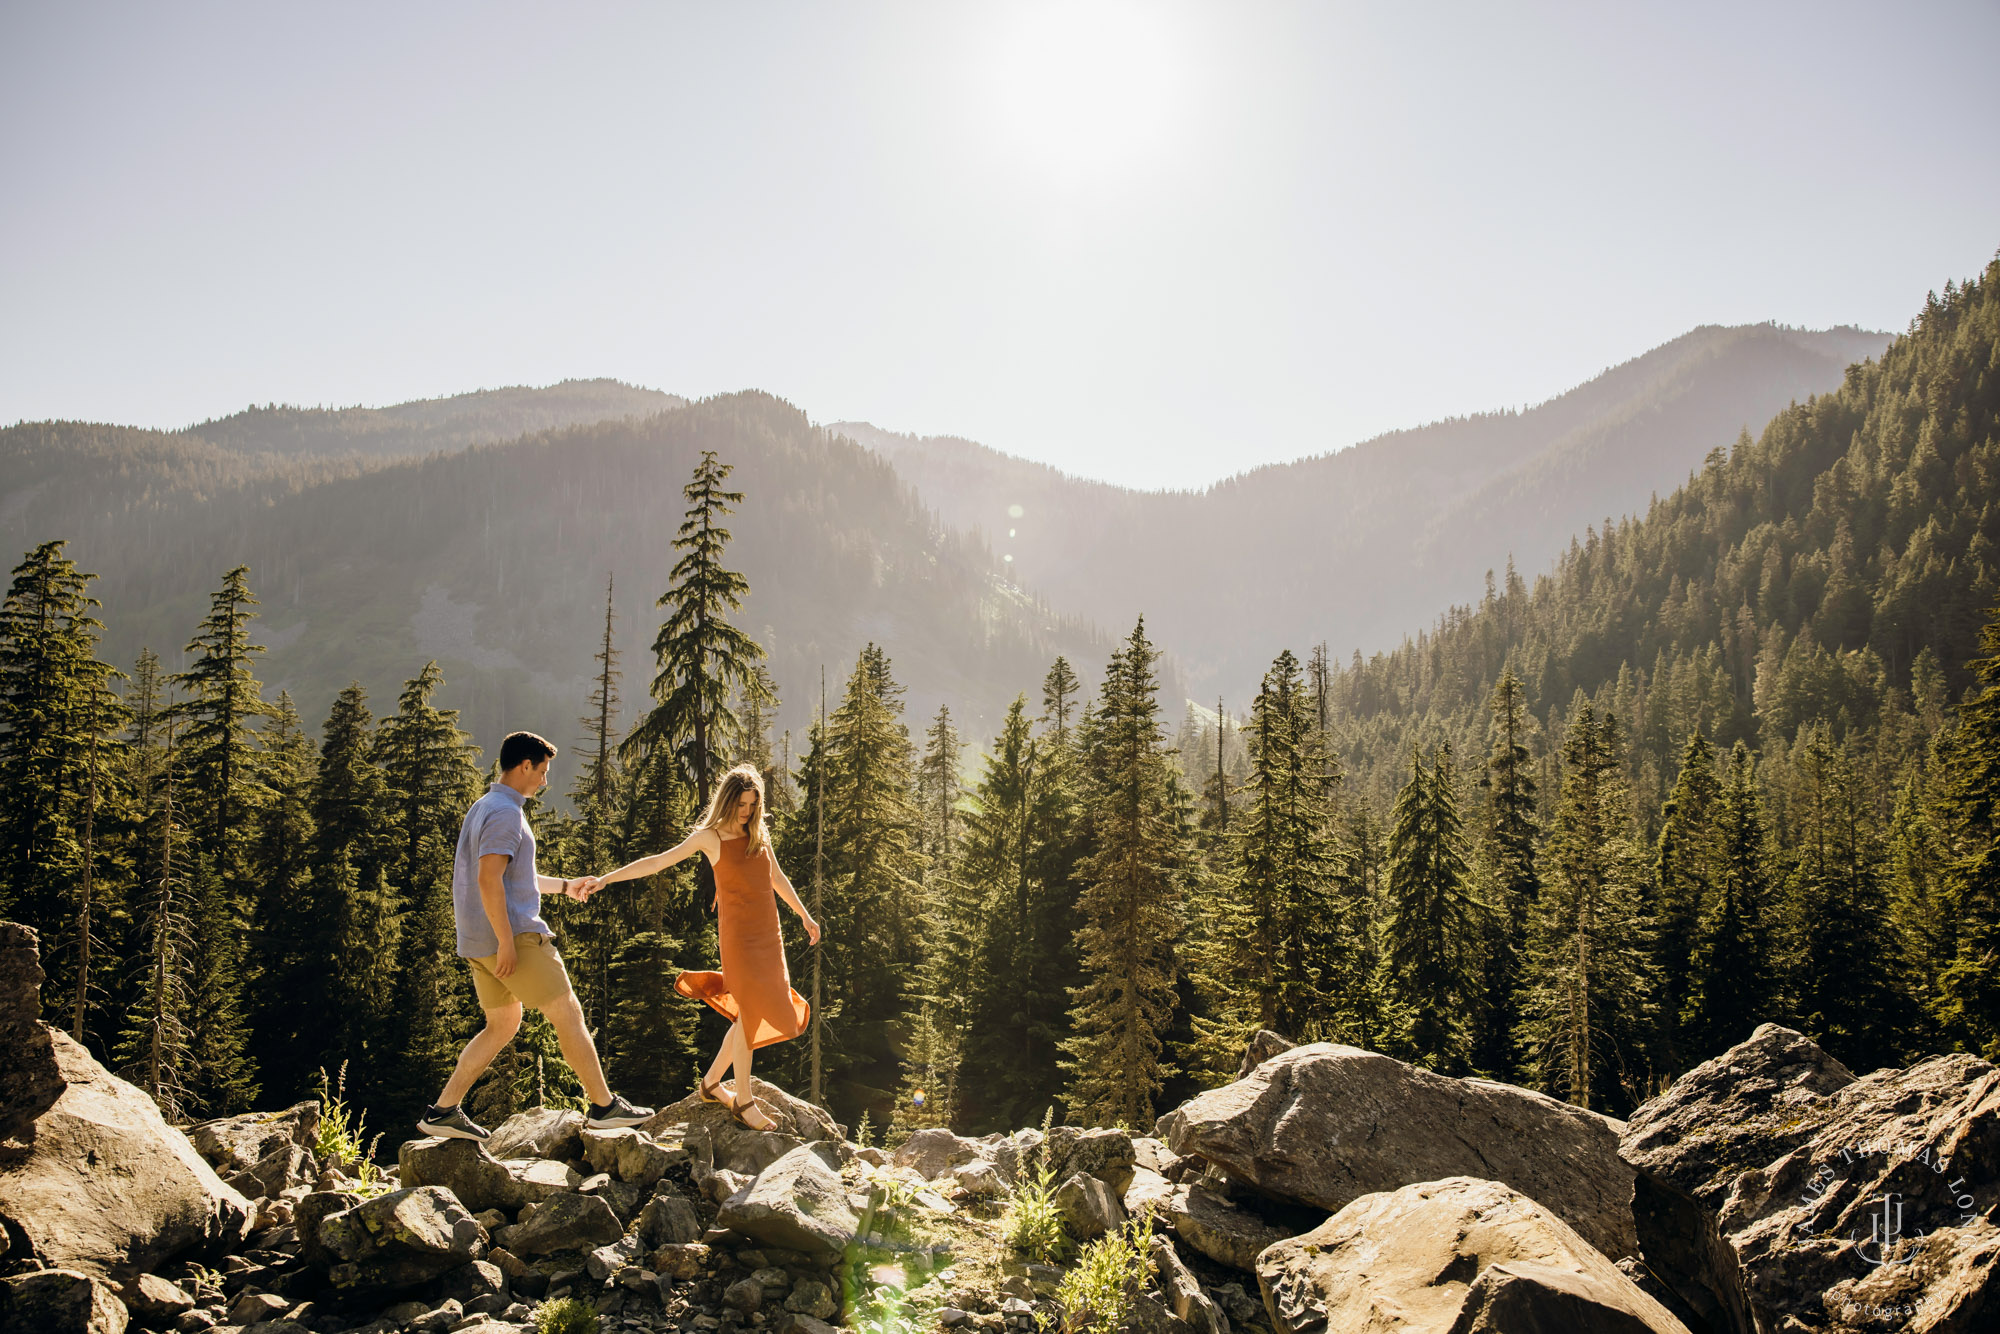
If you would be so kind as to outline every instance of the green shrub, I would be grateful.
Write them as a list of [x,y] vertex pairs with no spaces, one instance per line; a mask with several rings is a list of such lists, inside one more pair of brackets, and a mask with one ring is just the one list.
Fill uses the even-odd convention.
[[872,1121],[868,1110],[864,1109],[855,1130],[854,1143],[859,1147],[863,1148],[872,1147],[873,1133]]
[[379,1132],[372,1142],[365,1142],[365,1114],[350,1109],[343,1098],[347,1063],[343,1062],[335,1079],[330,1080],[322,1066],[319,1071],[319,1092],[322,1106],[314,1154],[326,1166],[336,1166],[358,1178],[363,1195],[378,1195],[390,1189],[388,1183],[372,1159],[381,1138]]
[[1045,1146],[1037,1150],[1033,1169],[1024,1160],[1020,1169],[1020,1175],[1002,1221],[1002,1240],[1014,1250],[1040,1263],[1054,1263],[1068,1253],[1070,1242],[1062,1218],[1054,1203],[1055,1184],[1046,1149],[1046,1140],[1052,1121],[1052,1106],[1045,1115],[1042,1125]]
[[1145,1210],[1142,1217],[1084,1247],[1073,1268],[1063,1276],[1054,1297],[1063,1314],[1063,1329],[1071,1334],[1088,1329],[1110,1332],[1123,1324],[1129,1312],[1131,1294],[1143,1285],[1151,1263],[1150,1254],[1154,1221],[1153,1211]]
[[599,1314],[590,1306],[575,1297],[565,1297],[551,1301],[545,1301],[535,1308],[532,1318],[536,1334],[597,1334],[599,1327]]

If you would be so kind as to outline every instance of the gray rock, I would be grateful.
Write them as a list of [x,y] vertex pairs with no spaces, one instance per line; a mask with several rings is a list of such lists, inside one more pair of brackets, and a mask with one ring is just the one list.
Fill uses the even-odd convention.
[[683,1282],[699,1277],[712,1265],[713,1258],[710,1248],[704,1243],[697,1242],[684,1244],[665,1244],[656,1249],[647,1261],[649,1267],[664,1280]]
[[342,1190],[309,1193],[294,1205],[293,1225],[300,1242],[302,1257],[309,1262],[324,1266],[339,1262],[339,1257],[330,1255],[318,1243],[319,1224],[326,1218],[343,1212],[363,1203],[363,1196]]
[[[1273,1244],[1257,1260],[1256,1273],[1276,1334],[1367,1328],[1382,1312],[1394,1311],[1403,1330],[1465,1333],[1530,1334],[1537,1330],[1644,1331],[1648,1334],[1687,1334],[1685,1326],[1551,1211],[1501,1183],[1458,1177],[1360,1197],[1310,1233]],[[1479,1281],[1497,1266],[1511,1266],[1481,1286]]]
[[605,1199],[622,1226],[630,1225],[651,1193],[651,1188],[617,1180],[601,1173],[597,1178],[585,1182],[581,1193]]
[[951,1168],[949,1175],[958,1188],[974,1198],[990,1198],[1006,1194],[1010,1186],[994,1162],[980,1158]]
[[760,1311],[764,1302],[763,1287],[752,1279],[746,1278],[730,1284],[724,1291],[721,1300],[725,1306],[748,1315]]
[[444,1334],[461,1320],[464,1314],[461,1304],[455,1300],[447,1300],[434,1309],[414,1318],[407,1323],[413,1334]]
[[594,1249],[585,1258],[585,1268],[590,1277],[600,1283],[614,1277],[622,1270],[641,1263],[645,1255],[645,1244],[640,1237],[628,1235],[611,1244]]
[[1240,1208],[1218,1193],[1198,1183],[1175,1187],[1165,1210],[1175,1234],[1195,1249],[1216,1262],[1246,1272],[1255,1272],[1257,1258],[1265,1249],[1288,1236],[1287,1232]]
[[[763,1080],[753,1078],[752,1091],[776,1125],[775,1133],[789,1136],[803,1142],[825,1141],[844,1142],[844,1131],[826,1110],[790,1094],[782,1088]],[[702,1102],[695,1094],[662,1110],[638,1128],[664,1143],[671,1138],[671,1128],[676,1125],[733,1126],[752,1135],[767,1133],[747,1130],[738,1123],[719,1105]]]
[[704,1229],[694,1205],[676,1192],[661,1190],[646,1205],[640,1214],[637,1231],[652,1247],[699,1242]]
[[351,1299],[409,1289],[485,1256],[488,1234],[447,1189],[431,1185],[392,1192],[323,1219],[317,1229],[317,1246],[334,1261],[327,1270],[330,1284]]
[[612,1242],[623,1236],[623,1229],[607,1202],[594,1196],[568,1193],[553,1196],[529,1212],[524,1210],[521,1222],[496,1233],[495,1242],[518,1255],[545,1255],[566,1250],[586,1250]]
[[[223,1182],[182,1131],[167,1125],[154,1101],[138,1088],[113,1075],[60,1030],[45,1031],[47,1067],[7,1082],[22,1088],[33,1103],[47,1097],[51,1077],[60,1089],[27,1124],[19,1141],[29,1147],[0,1163],[0,1214],[14,1238],[24,1240],[44,1265],[106,1277],[153,1271],[187,1250],[216,1256],[246,1238],[253,1218],[249,1200]],[[0,948],[0,964],[7,964],[9,951]],[[26,1057],[31,1064],[42,1060],[33,1050]],[[7,1117],[28,1108],[4,1109]]]
[[145,1323],[156,1324],[172,1321],[195,1306],[194,1298],[178,1285],[158,1275],[142,1274],[117,1285],[117,1294],[129,1311],[141,1317]]
[[1243,1079],[1271,1057],[1292,1049],[1296,1044],[1271,1030],[1259,1030],[1247,1042],[1244,1055],[1239,1065],[1237,1079]]
[[[1883,1069],[1858,1079],[1803,1035],[1766,1024],[1743,1043],[1697,1068],[1635,1112],[1622,1142],[1626,1158],[1639,1173],[1635,1207],[1647,1263],[1701,1320],[1729,1332],[1820,1325],[1842,1300],[1866,1307],[1851,1291],[1902,1293],[1887,1309],[1908,1308],[1907,1330],[1970,1328],[2000,1309],[2000,1271],[1989,1243],[1996,1180],[2000,1180],[2000,1069],[1967,1054],[1933,1057],[1905,1069]],[[1903,1274],[1872,1274],[1871,1225],[1888,1196],[1896,1197],[1903,1232],[1925,1263],[1913,1269],[1907,1259],[1880,1266]]]
[[1192,1326],[1202,1334],[1230,1334],[1229,1318],[1212,1299],[1202,1291],[1198,1281],[1182,1260],[1171,1241],[1164,1237],[1155,1236],[1150,1243],[1150,1258],[1167,1305],[1176,1318]]
[[0,1064],[0,1141],[28,1141],[35,1120],[52,1107],[64,1090],[65,1080],[56,1061],[49,1030],[40,1020],[40,990],[44,975],[39,962],[39,934],[21,923],[0,920],[0,1049],[10,1058]]
[[839,1334],[838,1330],[824,1321],[804,1313],[790,1313],[778,1327],[777,1334]]
[[507,1273],[495,1262],[489,1259],[472,1261],[446,1273],[438,1280],[437,1295],[442,1300],[454,1300],[467,1307],[479,1300],[491,1297],[503,1299],[495,1310],[504,1309],[510,1289]]
[[300,1102],[279,1112],[250,1113],[200,1122],[187,1128],[187,1134],[197,1151],[224,1177],[255,1171],[264,1161],[290,1147],[310,1151],[315,1148],[321,1113],[320,1103],[315,1099]]
[[1052,1129],[1043,1149],[1058,1181],[1079,1172],[1087,1173],[1108,1185],[1115,1196],[1122,1196],[1131,1183],[1136,1165],[1136,1152],[1130,1135],[1115,1129],[1082,1129],[1064,1126]]
[[293,1188],[309,1186],[321,1171],[318,1161],[310,1151],[295,1144],[282,1144],[249,1168],[225,1177],[229,1185],[248,1198],[274,1198]]
[[1462,1174],[1504,1182],[1550,1209],[1613,1260],[1638,1253],[1632,1210],[1633,1172],[1617,1154],[1622,1123],[1528,1090],[1481,1079],[1454,1079],[1356,1048],[1319,1042],[1270,1056],[1245,1079],[1198,1095],[1159,1120],[1159,1135],[1176,1155],[1198,1157],[1274,1198],[1335,1212],[1362,1195]]
[[650,1190],[669,1170],[688,1161],[687,1151],[678,1138],[664,1145],[650,1135],[636,1128],[623,1128],[605,1131],[583,1130],[581,1137],[585,1158],[595,1171],[609,1173],[620,1181]]
[[494,1129],[484,1146],[491,1155],[500,1159],[552,1159],[570,1161],[582,1156],[580,1133],[584,1127],[584,1114],[573,1110],[538,1107],[511,1116]]
[[839,1314],[839,1303],[831,1286],[821,1279],[808,1277],[799,1280],[792,1288],[784,1303],[786,1310],[807,1315],[823,1320],[831,1320]]
[[718,1228],[731,1229],[771,1245],[814,1254],[841,1250],[855,1238],[858,1222],[848,1204],[841,1179],[812,1149],[800,1146],[763,1171],[747,1189],[724,1204],[714,1222]]
[[1137,1167],[1134,1171],[1131,1183],[1125,1192],[1122,1203],[1127,1214],[1136,1218],[1148,1213],[1163,1216],[1168,1212],[1175,1187],[1162,1176],[1144,1167]]
[[1071,1235],[1081,1241],[1093,1240],[1122,1225],[1125,1220],[1125,1212],[1119,1199],[1105,1182],[1089,1174],[1077,1172],[1062,1183],[1055,1193],[1053,1201]]
[[288,1310],[292,1303],[285,1298],[275,1294],[245,1290],[238,1294],[228,1308],[227,1319],[232,1324],[247,1326],[275,1319]]
[[93,1274],[57,1268],[34,1272],[0,1280],[0,1334],[124,1334],[130,1316],[109,1283]]
[[896,1167],[908,1167],[916,1171],[927,1180],[934,1180],[956,1166],[974,1161],[982,1156],[982,1147],[979,1142],[959,1136],[947,1128],[934,1128],[915,1129],[891,1154],[891,1164]]
[[557,1194],[579,1192],[583,1178],[574,1168],[563,1162],[552,1160],[508,1160],[504,1164],[516,1184],[524,1205],[538,1204]]
[[433,1186],[449,1189],[467,1210],[476,1213],[496,1209],[508,1212],[518,1211],[526,1201],[521,1185],[505,1165],[488,1153],[479,1142],[455,1138],[423,1138],[405,1141],[398,1150],[398,1174],[402,1187]]

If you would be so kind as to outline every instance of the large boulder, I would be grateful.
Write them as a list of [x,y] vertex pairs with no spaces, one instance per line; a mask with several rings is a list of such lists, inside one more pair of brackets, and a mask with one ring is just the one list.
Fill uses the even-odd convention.
[[1254,1271],[1260,1253],[1292,1234],[1231,1202],[1227,1197],[1198,1182],[1174,1187],[1164,1208],[1170,1227],[1183,1241],[1217,1263],[1249,1273]]
[[1634,1173],[1618,1156],[1621,1122],[1528,1090],[1481,1079],[1454,1079],[1353,1047],[1321,1043],[1295,1047],[1271,1056],[1240,1081],[1198,1095],[1159,1120],[1158,1134],[1175,1155],[1199,1157],[1270,1197],[1335,1212],[1363,1195],[1461,1174],[1502,1181],[1553,1211],[1600,1251],[1616,1260],[1638,1253],[1631,1206]]
[[60,1092],[0,1154],[0,1218],[43,1264],[116,1280],[154,1269],[186,1250],[218,1254],[246,1238],[253,1219],[248,1199],[223,1182],[181,1131],[167,1125],[154,1101],[137,1087],[111,1074],[65,1033],[43,1029]]
[[0,1280],[0,1334],[125,1334],[130,1314],[107,1282],[97,1276],[72,1270],[50,1269]]
[[1259,1030],[1247,1041],[1244,1055],[1239,1064],[1238,1079],[1244,1078],[1271,1057],[1293,1048],[1297,1044],[1271,1030]]
[[914,1130],[892,1153],[890,1161],[893,1166],[911,1168],[928,1180],[934,1180],[954,1167],[971,1162],[984,1156],[982,1142],[962,1137],[947,1128],[931,1127]]
[[517,1255],[545,1255],[568,1250],[587,1251],[618,1240],[625,1231],[608,1202],[594,1195],[564,1193],[553,1196],[530,1209],[524,1209],[518,1224],[498,1229],[494,1243]]
[[321,1219],[316,1230],[316,1245],[332,1260],[327,1273],[333,1288],[351,1299],[408,1290],[486,1256],[487,1232],[446,1188],[422,1185],[390,1193]]
[[584,1114],[573,1110],[537,1107],[512,1115],[494,1129],[484,1146],[497,1159],[553,1159],[569,1161],[580,1157],[582,1152],[580,1133],[584,1127]]
[[1053,1202],[1071,1236],[1084,1241],[1093,1240],[1124,1224],[1126,1217],[1119,1195],[1101,1180],[1087,1173],[1077,1172],[1062,1183],[1053,1195]]
[[[1990,1223],[2000,1220],[2000,1069],[1967,1054],[1933,1057],[1906,1069],[1883,1069],[1858,1079],[1800,1033],[1765,1024],[1743,1043],[1697,1068],[1635,1112],[1622,1140],[1625,1157],[1638,1172],[1636,1207],[1648,1267],[1707,1323],[1736,1334],[1790,1327],[1833,1330],[1881,1327],[1871,1310],[1894,1312],[1908,1330],[1971,1328],[1980,1311],[2000,1310],[2000,1267],[1995,1266]],[[1895,1302],[1871,1302],[1849,1297],[1854,1290],[1900,1293]],[[1885,1231],[1896,1239],[1885,1251],[1879,1241]]]
[[795,1148],[761,1172],[746,1190],[726,1201],[715,1219],[715,1226],[734,1230],[775,1247],[809,1253],[839,1252],[856,1237],[859,1222],[851,1210],[840,1176],[810,1147]]
[[[263,1179],[273,1161],[290,1161],[289,1150],[296,1149],[310,1155],[316,1146],[321,1110],[318,1100],[306,1100],[280,1111],[244,1114],[196,1123],[185,1132],[199,1153],[227,1180],[241,1176]],[[276,1195],[277,1190],[255,1192]]]
[[398,1174],[401,1187],[436,1186],[448,1189],[466,1209],[476,1214],[491,1209],[515,1212],[527,1201],[521,1183],[507,1165],[492,1157],[479,1142],[455,1138],[423,1138],[403,1142],[398,1151]]
[[1136,1165],[1136,1151],[1132,1138],[1118,1129],[1063,1126],[1051,1130],[1042,1148],[1056,1180],[1063,1180],[1079,1172],[1086,1173],[1107,1184],[1115,1195],[1122,1196],[1131,1183]]
[[38,933],[23,924],[0,920],[0,1050],[8,1054],[0,1064],[0,1143],[29,1140],[34,1122],[57,1101],[66,1086],[55,1057],[49,1030],[40,1020],[40,989],[44,974],[39,964]]
[[1461,1176],[1359,1197],[1311,1232],[1273,1244],[1257,1259],[1255,1272],[1276,1334],[1392,1329],[1417,1334],[1531,1334],[1535,1331],[1586,1330],[1617,1334],[1687,1334],[1686,1327],[1553,1212],[1503,1184]]
[[635,1127],[601,1131],[584,1129],[581,1138],[585,1157],[593,1171],[611,1174],[621,1182],[650,1190],[669,1170],[689,1160],[683,1137],[676,1136],[664,1145],[647,1133]]

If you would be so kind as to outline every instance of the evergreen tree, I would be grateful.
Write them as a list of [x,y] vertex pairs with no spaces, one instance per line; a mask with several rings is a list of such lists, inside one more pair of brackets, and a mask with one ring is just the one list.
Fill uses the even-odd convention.
[[1503,671],[1487,704],[1491,715],[1486,771],[1479,783],[1486,793],[1482,859],[1492,904],[1485,945],[1481,1002],[1472,1039],[1472,1066],[1504,1080],[1515,1076],[1518,1056],[1513,1040],[1521,1019],[1519,1001],[1528,919],[1541,890],[1535,855],[1540,836],[1525,695],[1520,681],[1510,669]]
[[311,869],[314,834],[310,812],[319,756],[304,732],[289,692],[281,692],[273,719],[264,736],[265,780],[269,798],[259,812],[249,857],[254,971],[245,978],[265,1086],[287,1100],[304,1095],[311,1085],[318,1043],[311,1037],[325,1025],[325,1013],[299,1002],[316,992],[330,957],[317,927]]
[[1085,1124],[1149,1125],[1154,1097],[1169,1072],[1161,1061],[1163,1038],[1175,1003],[1181,890],[1188,840],[1173,769],[1161,746],[1156,657],[1141,620],[1108,667],[1097,711],[1083,731],[1085,805],[1090,823],[1092,851],[1080,863],[1078,952],[1085,981],[1072,990],[1071,1035],[1062,1046],[1070,1082],[1066,1103],[1070,1120]]
[[382,721],[371,756],[382,772],[387,801],[388,877],[410,905],[424,901],[428,884],[442,876],[448,889],[457,837],[465,812],[481,788],[476,748],[457,726],[458,711],[437,708],[431,701],[444,680],[434,659],[408,681],[399,697],[397,712]]
[[242,853],[250,823],[247,817],[264,796],[252,722],[274,714],[251,668],[252,657],[266,650],[250,641],[249,626],[258,604],[247,585],[248,566],[235,566],[224,575],[223,585],[210,596],[210,610],[184,651],[195,656],[188,667],[170,680],[187,694],[179,709],[186,724],[183,737],[185,790],[199,853],[209,860],[224,894],[234,899],[244,886]]
[[673,546],[683,554],[670,573],[670,586],[657,603],[670,611],[653,644],[658,670],[650,686],[655,705],[620,748],[628,757],[664,748],[673,754],[699,805],[705,805],[720,759],[733,752],[742,742],[742,722],[729,706],[731,692],[749,686],[754,665],[765,657],[762,647],[726,619],[750,589],[747,580],[721,563],[731,534],[719,524],[744,497],[722,487],[732,468],[718,462],[713,451],[705,451],[684,494],[689,504]]
[[611,974],[614,1001],[605,1027],[606,1047],[612,1054],[606,1066],[615,1088],[637,1101],[658,1107],[684,1097],[705,1062],[696,1044],[696,1010],[673,992],[673,980],[687,963],[679,940],[659,931],[642,931],[620,944],[612,961]]
[[[613,723],[619,707],[612,586],[608,579],[603,635],[595,660],[599,670],[588,702],[589,712],[579,722],[587,737],[570,797],[577,816],[569,852],[585,871],[601,871],[622,860],[623,842],[618,836],[620,809],[628,797],[629,778],[613,746]],[[552,898],[544,904],[548,919],[565,941],[565,960],[589,1027],[616,1042],[609,1028],[614,992],[612,976],[618,948],[641,931],[638,888],[593,898],[586,902]],[[609,1066],[612,1053],[607,1050],[600,1053]]]
[[1237,831],[1241,868],[1238,878],[1248,936],[1243,940],[1235,982],[1254,999],[1256,1024],[1308,1042],[1335,1028],[1337,1007],[1355,983],[1358,949],[1352,915],[1337,895],[1341,866],[1331,839],[1324,791],[1327,763],[1320,748],[1317,715],[1293,654],[1282,651],[1266,674],[1252,710],[1250,800]]
[[1887,859],[1891,931],[1899,954],[1902,979],[1914,1010],[1911,1046],[1918,1051],[1935,1051],[1944,1037],[1937,1024],[1944,1009],[1943,974],[1952,962],[1954,928],[1946,893],[1946,852],[1923,777],[1912,771],[1899,790],[1888,836]]
[[902,1074],[890,1127],[892,1134],[902,1135],[927,1126],[955,1127],[960,1122],[954,1100],[957,1088],[960,1051],[955,1034],[944,1031],[934,1018],[932,1005],[920,1006],[909,1024],[909,1036],[902,1055]]
[[1073,707],[1072,699],[1081,689],[1081,682],[1065,657],[1059,655],[1044,678],[1043,689],[1044,716],[1053,728],[1053,734],[1057,744],[1068,745]]
[[1387,965],[1394,1002],[1401,1013],[1401,1045],[1413,1061],[1445,1073],[1459,1074],[1466,1068],[1471,1036],[1464,1017],[1478,993],[1481,961],[1476,947],[1485,927],[1481,907],[1471,892],[1471,881],[1449,747],[1440,747],[1428,772],[1413,752],[1410,777],[1397,799],[1388,850]]
[[243,1014],[242,936],[230,897],[204,856],[195,860],[191,890],[193,950],[189,963],[187,1019],[187,1104],[190,1110],[204,1117],[230,1115],[248,1109],[258,1095],[257,1063],[250,1050],[250,1027]]
[[1580,700],[1563,743],[1564,778],[1543,861],[1548,873],[1531,927],[1522,1039],[1526,1064],[1540,1088],[1586,1107],[1628,1110],[1645,1090],[1651,1070],[1656,986],[1651,962],[1652,928],[1641,899],[1642,870],[1632,838],[1628,791],[1622,769],[1617,721]]
[[1842,1061],[1857,1069],[1874,1069],[1895,1059],[1895,1040],[1907,1021],[1900,1009],[1902,997],[1888,987],[1893,961],[1878,849],[1863,821],[1851,763],[1823,725],[1808,731],[1799,768],[1802,783],[1792,894],[1801,949],[1796,986],[1801,1028]]
[[1680,1015],[1687,1006],[1692,964],[1700,923],[1710,909],[1723,878],[1722,789],[1716,774],[1714,751],[1700,731],[1691,732],[1682,753],[1680,773],[1663,809],[1655,866],[1658,958],[1661,981],[1661,1019],[1669,1053],[1680,1068],[1694,1063],[1676,1034]]
[[[104,698],[107,681],[117,674],[94,656],[101,623],[91,614],[99,604],[87,591],[94,575],[80,571],[64,553],[63,541],[38,544],[16,567],[4,602],[0,602],[0,760],[9,776],[9,799],[0,809],[0,911],[36,929],[45,943],[44,967],[54,964],[73,918],[66,910],[82,873],[80,796],[89,784],[90,753],[116,721]],[[57,984],[44,989],[45,1008],[53,1021],[63,1023],[68,979],[59,972]]]
[[[156,709],[157,659],[149,651],[142,653],[134,679],[134,755],[142,758],[142,834],[145,874],[141,935],[146,951],[135,963],[134,999],[116,1050],[122,1073],[150,1095],[170,1120],[185,1121],[188,1108],[187,1085],[192,1072],[189,981],[196,949],[184,840],[176,798],[174,720],[170,705]],[[158,778],[157,803],[151,778]]]
[[1710,1058],[1746,1038],[1765,1017],[1770,1003],[1769,888],[1765,818],[1751,754],[1740,740],[1734,745],[1718,799],[1719,851],[1715,892],[1704,908],[1692,956],[1680,1029],[1686,1060]]
[[[1954,1038],[1991,1059],[2000,1059],[2000,610],[1979,634],[1983,656],[1970,663],[1980,684],[1977,693],[1961,705],[1956,729],[1947,733],[1940,745],[1940,784],[1947,801],[1954,854],[1946,871],[1946,896],[1957,927],[1953,956],[1940,979],[1939,1017]],[[1987,287],[2000,287],[1992,279],[2000,274],[1998,266]]]

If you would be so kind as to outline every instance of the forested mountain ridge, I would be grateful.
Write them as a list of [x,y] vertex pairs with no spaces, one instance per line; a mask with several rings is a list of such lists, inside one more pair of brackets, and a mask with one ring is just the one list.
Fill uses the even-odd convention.
[[[0,431],[0,537],[20,549],[61,534],[81,566],[99,575],[111,657],[127,664],[143,645],[175,655],[221,571],[245,562],[262,609],[266,677],[314,714],[351,678],[383,693],[434,657],[445,670],[446,696],[483,740],[510,726],[546,727],[560,745],[582,708],[602,620],[607,576],[615,576],[620,649],[640,667],[665,582],[681,482],[704,447],[732,462],[749,500],[733,522],[744,567],[754,582],[745,620],[770,651],[788,728],[809,717],[820,662],[836,668],[871,638],[922,670],[916,703],[941,699],[992,718],[1053,652],[1094,644],[1093,633],[1053,615],[997,578],[989,553],[939,527],[878,457],[810,426],[802,413],[765,394],[719,397],[643,418],[607,420],[525,436],[499,450],[474,448],[403,460],[239,452],[197,435],[61,423],[26,424]],[[234,439],[273,441],[245,428]]]
[[188,427],[185,433],[230,449],[294,456],[356,454],[383,457],[417,456],[506,441],[554,429],[628,417],[643,417],[686,405],[686,398],[606,379],[564,381],[545,387],[508,387],[403,403],[381,408],[354,407],[334,409],[273,405],[250,407],[241,412]]
[[1071,477],[958,438],[897,436],[857,422],[833,426],[883,453],[949,523],[984,532],[1024,584],[1061,606],[1111,626],[1143,607],[1158,638],[1182,661],[1196,696],[1243,698],[1261,671],[1259,644],[1324,638],[1341,650],[1387,648],[1419,618],[1469,595],[1486,569],[1543,567],[1584,526],[1642,508],[1649,495],[1679,484],[1711,448],[1765,422],[1788,403],[1838,386],[1847,365],[1880,352],[1888,336],[1849,328],[1814,332],[1761,325],[1699,328],[1535,408],[1477,415],[1384,435],[1332,454],[1256,469],[1197,492],[1141,492]]

